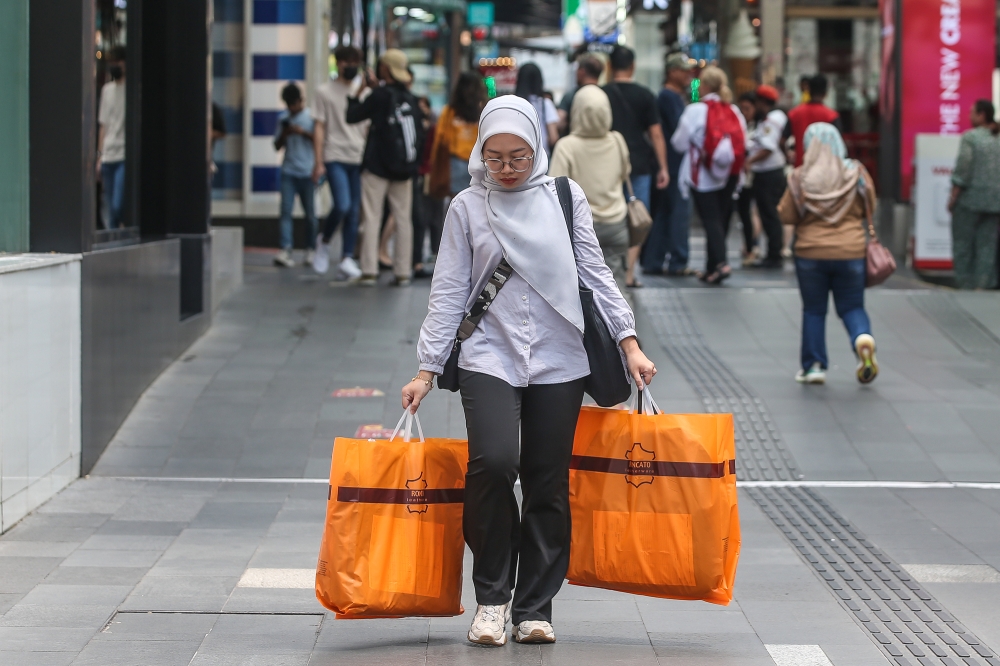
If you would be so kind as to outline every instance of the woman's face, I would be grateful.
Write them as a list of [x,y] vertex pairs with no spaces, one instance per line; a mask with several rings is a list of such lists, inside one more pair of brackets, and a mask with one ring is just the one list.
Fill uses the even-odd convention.
[[[534,154],[529,144],[521,137],[511,134],[498,134],[492,136],[485,141],[483,147],[483,155],[489,175],[502,186],[507,189],[514,188],[524,183],[530,175],[533,167]],[[501,169],[498,160],[504,162]]]
[[740,100],[738,105],[747,122],[753,122],[755,115],[755,108],[752,102],[748,100]]

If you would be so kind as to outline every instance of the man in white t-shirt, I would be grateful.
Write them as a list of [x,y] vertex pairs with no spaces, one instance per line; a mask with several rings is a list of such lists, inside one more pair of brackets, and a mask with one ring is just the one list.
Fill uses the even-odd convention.
[[120,225],[124,196],[125,166],[125,122],[126,100],[125,69],[125,51],[123,47],[114,47],[108,51],[108,71],[112,80],[103,85],[101,91],[98,117],[99,127],[97,149],[100,165],[97,175],[103,187],[103,197],[106,213],[105,228],[114,229]]
[[781,141],[788,119],[784,112],[775,107],[780,95],[776,89],[767,85],[757,87],[755,104],[758,121],[748,141],[746,168],[754,174],[754,195],[763,228],[768,240],[768,251],[766,257],[757,265],[761,267],[774,268],[782,267],[783,230],[777,210],[777,206],[785,191],[786,183],[784,172],[786,160]]
[[314,181],[318,182],[324,173],[328,179],[333,199],[333,206],[316,243],[316,254],[312,266],[317,273],[325,274],[329,267],[329,241],[342,222],[343,256],[338,273],[349,280],[361,277],[361,270],[353,256],[357,239],[361,196],[360,175],[369,122],[350,124],[346,123],[347,97],[358,95],[361,52],[353,46],[341,46],[334,51],[338,70],[338,77],[323,84],[317,89],[312,110],[315,121],[314,137],[317,160],[313,174]]

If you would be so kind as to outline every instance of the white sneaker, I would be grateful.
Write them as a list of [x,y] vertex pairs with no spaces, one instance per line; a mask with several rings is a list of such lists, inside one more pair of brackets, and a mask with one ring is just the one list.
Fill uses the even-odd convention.
[[869,334],[862,334],[857,337],[854,344],[855,350],[859,359],[859,364],[856,371],[857,377],[860,383],[866,384],[871,382],[877,377],[879,369],[875,354],[875,342],[873,337]]
[[290,268],[295,266],[295,262],[293,259],[289,250],[281,250],[274,258],[274,264],[283,267]]
[[556,640],[553,628],[549,622],[543,621],[523,621],[517,625],[514,635],[515,641],[519,643],[554,643]]
[[510,602],[503,605],[479,605],[468,634],[468,641],[482,645],[501,646],[507,643],[506,625],[510,618]]
[[312,265],[315,257],[315,251],[311,249],[307,249],[305,253],[304,262],[305,265]]
[[353,257],[348,256],[343,258],[339,265],[339,271],[345,275],[350,280],[359,279],[362,275],[362,271]]
[[316,251],[312,263],[312,267],[317,274],[325,274],[329,268],[329,248],[327,244],[323,242],[322,234],[319,234],[316,239]]
[[799,370],[794,378],[798,383],[811,384],[824,384],[825,382],[826,374],[819,362],[815,362],[808,371]]

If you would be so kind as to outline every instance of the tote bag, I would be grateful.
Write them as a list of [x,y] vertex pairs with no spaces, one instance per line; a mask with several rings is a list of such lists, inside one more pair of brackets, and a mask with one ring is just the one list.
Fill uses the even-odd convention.
[[[464,545],[462,525],[465,476],[468,458],[467,440],[424,438],[418,421],[419,442],[410,442],[409,432],[414,418],[407,410],[389,440],[339,438],[335,440],[329,490],[326,523],[316,571],[316,597],[323,606],[335,612],[338,618],[359,618],[460,615]],[[403,438],[396,438],[405,421]]]
[[731,601],[740,546],[740,532],[737,502],[733,419],[730,414],[661,414],[645,390],[638,411],[583,407],[578,421],[570,470],[570,494],[572,529],[570,561],[567,578],[571,583],[655,597],[705,601],[726,606]]

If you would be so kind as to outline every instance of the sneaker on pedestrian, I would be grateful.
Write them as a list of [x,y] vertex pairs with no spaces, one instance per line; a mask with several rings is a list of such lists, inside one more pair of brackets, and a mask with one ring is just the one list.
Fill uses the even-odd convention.
[[819,362],[815,362],[808,370],[804,370],[800,369],[795,376],[796,382],[807,384],[824,384],[825,382],[826,374]]
[[305,252],[304,263],[306,265],[312,265],[315,258],[315,250],[311,249],[307,249]]
[[291,255],[291,251],[283,249],[274,257],[274,264],[283,267],[290,268],[295,266],[295,262]]
[[313,269],[316,273],[321,275],[326,273],[329,268],[329,245],[323,242],[322,234],[319,234],[316,239],[316,249],[312,264]]
[[377,276],[369,275],[362,275],[357,281],[358,286],[376,286],[378,278]]
[[856,339],[854,345],[859,361],[856,372],[859,383],[866,384],[871,382],[878,376],[878,366],[875,354],[875,342],[873,337],[869,334],[861,334]]
[[468,641],[482,645],[501,646],[507,643],[506,625],[510,617],[510,602],[502,605],[479,605],[468,634]]
[[517,643],[554,643],[556,640],[553,628],[549,622],[543,621],[534,621],[530,620],[519,623],[514,632],[514,638]]
[[343,258],[339,265],[339,271],[343,273],[348,279],[353,280],[362,277],[362,271],[353,257],[348,256]]

